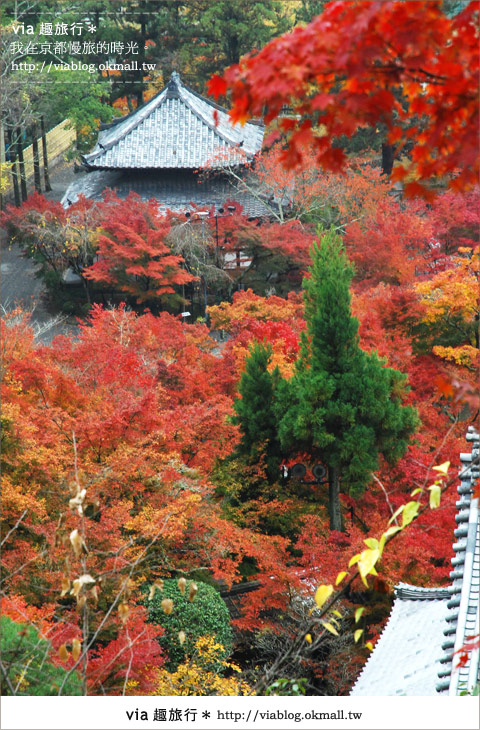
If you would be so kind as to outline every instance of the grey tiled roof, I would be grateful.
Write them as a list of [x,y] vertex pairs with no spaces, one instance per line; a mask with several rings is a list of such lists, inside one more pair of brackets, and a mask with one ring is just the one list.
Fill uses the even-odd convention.
[[[479,682],[479,652],[478,648],[468,653],[467,663],[462,667],[457,667],[458,655],[453,656],[465,643],[468,638],[479,634],[479,584],[480,580],[479,519],[478,498],[473,499],[473,487],[479,476],[478,458],[479,454],[479,434],[470,426],[466,438],[472,442],[472,452],[459,455],[463,466],[460,471],[461,479],[458,491],[460,499],[456,502],[457,508],[455,536],[457,540],[453,546],[455,555],[452,561],[453,569],[449,576],[453,579],[452,597],[448,604],[449,609],[444,627],[444,639],[442,647],[445,653],[441,660],[442,668],[439,674],[440,681],[437,685],[437,692],[453,695],[469,690]],[[478,462],[472,465],[473,460]]]
[[269,217],[270,211],[261,202],[247,193],[235,192],[226,178],[217,176],[211,179],[201,179],[191,170],[175,170],[107,171],[101,170],[88,173],[80,173],[75,181],[70,186],[61,201],[65,208],[76,201],[81,193],[88,198],[99,200],[106,188],[114,189],[119,197],[124,199],[131,192],[136,192],[143,200],[156,199],[161,211],[169,209],[175,212],[186,211],[194,205],[201,208],[214,208],[216,212],[230,201],[234,200],[242,206],[245,215],[255,217]]
[[434,695],[438,692],[452,695],[456,695],[475,686],[479,680],[479,650],[475,649],[469,653],[465,667],[457,667],[454,655],[465,643],[468,638],[479,634],[479,521],[478,498],[473,499],[473,488],[478,476],[479,434],[470,426],[466,438],[472,442],[472,453],[459,455],[462,464],[457,507],[453,565],[450,575],[454,583],[446,588],[422,588],[402,583],[395,587],[396,596],[389,620],[375,648],[351,691],[351,696]]
[[[230,122],[227,110],[204,98],[183,84],[178,73],[174,72],[167,86],[148,102],[127,116],[117,120],[99,133],[97,145],[91,153],[84,156],[84,162],[92,169],[201,168],[218,156],[227,156],[229,163],[240,164],[260,150],[264,134],[264,125],[252,122],[234,125]],[[215,110],[219,121],[216,126],[214,116]]]
[[351,696],[423,696],[434,695],[438,672],[441,666],[439,662],[447,606],[450,596],[448,589],[421,589],[401,583],[396,589],[397,595],[388,621],[375,648],[350,692]]

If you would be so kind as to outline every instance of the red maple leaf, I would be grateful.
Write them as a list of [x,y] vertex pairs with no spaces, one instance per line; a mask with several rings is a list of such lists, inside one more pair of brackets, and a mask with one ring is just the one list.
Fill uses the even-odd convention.
[[440,394],[446,398],[450,398],[453,397],[454,391],[453,385],[452,385],[451,381],[446,379],[443,375],[438,375],[435,379],[435,384]]
[[227,88],[227,84],[224,78],[218,75],[219,74],[215,74],[208,80],[208,93],[215,97],[217,99],[221,96],[226,94]]

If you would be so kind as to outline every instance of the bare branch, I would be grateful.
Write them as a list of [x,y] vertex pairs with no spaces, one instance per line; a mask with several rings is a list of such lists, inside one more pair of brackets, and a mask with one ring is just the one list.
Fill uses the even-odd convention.
[[1,548],[8,539],[12,533],[16,530],[27,514],[29,509],[25,509],[21,516],[20,516],[15,524],[9,531],[5,537],[3,539],[0,544]]

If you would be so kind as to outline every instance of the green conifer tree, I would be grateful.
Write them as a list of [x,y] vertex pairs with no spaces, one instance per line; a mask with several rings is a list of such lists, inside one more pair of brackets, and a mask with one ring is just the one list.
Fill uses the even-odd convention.
[[241,439],[237,450],[237,454],[246,458],[249,464],[253,464],[263,461],[269,481],[278,480],[281,457],[280,445],[277,434],[277,422],[275,412],[276,391],[280,380],[280,374],[277,367],[270,375],[268,368],[273,350],[269,344],[255,343],[250,349],[250,354],[245,363],[245,369],[240,380],[239,391],[241,397],[235,400],[234,407],[236,414],[232,420],[241,427]]
[[396,370],[386,367],[376,354],[363,352],[359,347],[358,320],[351,315],[349,288],[353,274],[353,269],[344,251],[341,240],[332,229],[323,235],[319,244],[314,244],[309,278],[303,279],[306,329],[303,334],[300,353],[293,378],[282,387],[279,435],[282,446],[290,451],[307,452],[316,460],[321,460],[328,469],[330,528],[342,530],[339,493],[342,486],[352,492],[365,488],[372,472],[378,469],[379,453],[392,464],[405,453],[409,438],[419,424],[415,408],[403,406],[401,401],[406,389],[406,377]]

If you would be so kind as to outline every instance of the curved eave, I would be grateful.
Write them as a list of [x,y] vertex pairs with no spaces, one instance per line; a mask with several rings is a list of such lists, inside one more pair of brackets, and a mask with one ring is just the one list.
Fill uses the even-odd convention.
[[91,169],[197,169],[208,165],[218,168],[233,164],[238,165],[245,164],[260,150],[263,142],[264,127],[256,123],[248,123],[243,127],[231,123],[227,111],[183,85],[178,74],[173,74],[169,84],[145,105],[100,132],[97,144],[92,152],[83,156],[84,163]]

